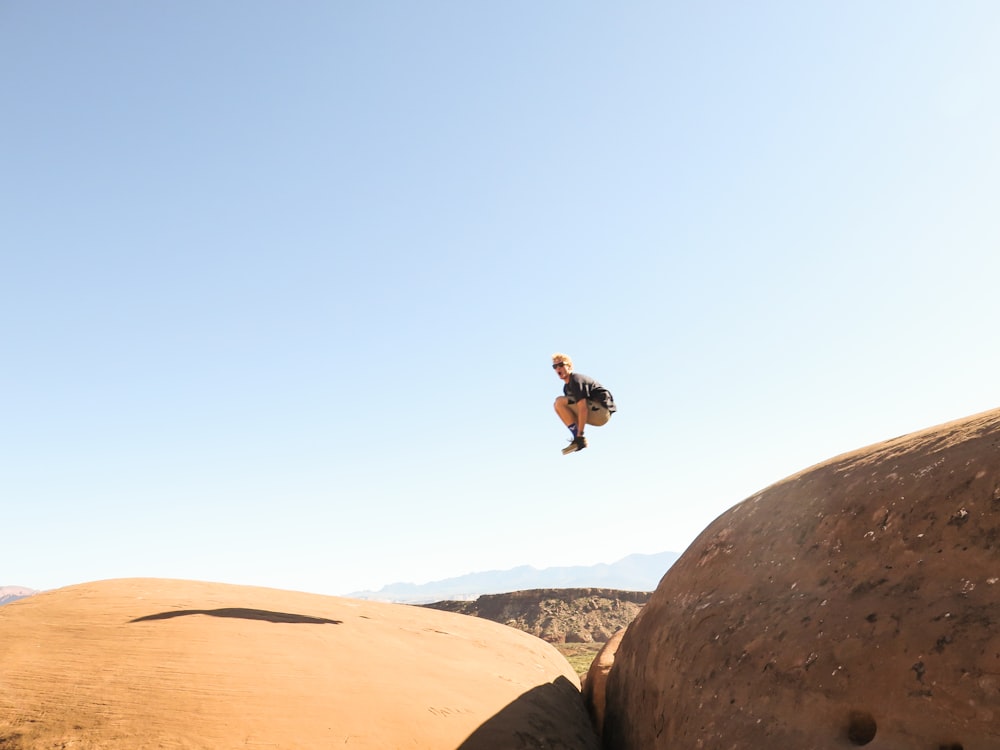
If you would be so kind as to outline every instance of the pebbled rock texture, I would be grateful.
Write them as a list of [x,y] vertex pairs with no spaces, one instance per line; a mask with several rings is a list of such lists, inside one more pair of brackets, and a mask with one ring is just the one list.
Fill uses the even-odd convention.
[[730,509],[708,527],[673,566],[624,636],[608,679],[603,742],[611,750],[755,750],[759,748],[852,748],[931,750],[993,750],[1000,746],[1000,410],[987,412],[843,455],[783,480]]

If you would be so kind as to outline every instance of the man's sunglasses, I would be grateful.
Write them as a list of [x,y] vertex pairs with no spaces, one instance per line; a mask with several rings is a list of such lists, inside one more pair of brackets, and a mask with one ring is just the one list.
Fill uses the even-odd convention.
[[559,362],[561,363],[556,363],[552,365],[553,369],[563,368],[567,367],[566,363],[563,363]]

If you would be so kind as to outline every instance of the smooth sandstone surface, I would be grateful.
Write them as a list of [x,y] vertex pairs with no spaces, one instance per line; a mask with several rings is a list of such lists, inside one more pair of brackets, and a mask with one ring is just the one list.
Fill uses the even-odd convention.
[[595,730],[600,737],[603,733],[606,699],[606,688],[608,677],[613,667],[615,655],[627,628],[622,628],[612,635],[600,650],[594,659],[586,675],[582,691],[588,711],[593,721]]
[[842,455],[777,483],[728,510],[707,528],[672,567],[621,641],[607,685],[604,741],[611,750],[656,750],[865,747],[898,750],[995,750],[1000,747],[1000,411],[991,411]]
[[89,583],[40,594],[0,608],[0,749],[57,748],[80,750],[95,748],[411,748],[475,750],[526,748],[596,749],[597,741],[582,703],[575,671],[551,645],[519,631],[485,620],[428,609],[268,589],[199,582],[150,579],[127,579]]

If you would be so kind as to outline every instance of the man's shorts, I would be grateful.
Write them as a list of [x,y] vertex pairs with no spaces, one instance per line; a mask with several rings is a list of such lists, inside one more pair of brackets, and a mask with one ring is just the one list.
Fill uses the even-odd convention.
[[[601,426],[605,424],[610,420],[611,412],[601,403],[589,400],[587,401],[588,409],[586,424],[596,426]],[[572,405],[576,403],[575,401],[568,402]]]

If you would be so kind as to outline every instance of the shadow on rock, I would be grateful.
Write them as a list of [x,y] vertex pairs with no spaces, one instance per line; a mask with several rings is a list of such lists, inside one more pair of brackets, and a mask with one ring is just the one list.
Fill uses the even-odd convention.
[[263,621],[275,623],[306,624],[341,624],[342,621],[290,613],[277,612],[265,610],[244,608],[221,608],[210,610],[178,610],[149,615],[130,620],[131,623],[160,620],[164,620],[187,616],[202,615],[224,618],[232,618]]
[[484,723],[459,746],[457,750],[565,750],[599,750],[600,743],[592,727],[579,690],[566,677],[559,677],[552,683],[539,686],[523,694]]

